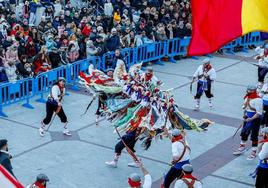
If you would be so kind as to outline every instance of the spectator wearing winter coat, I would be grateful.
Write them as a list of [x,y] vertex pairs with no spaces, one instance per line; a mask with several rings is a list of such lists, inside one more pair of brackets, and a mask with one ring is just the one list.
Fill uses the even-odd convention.
[[18,55],[17,48],[15,45],[11,45],[13,46],[8,47],[6,53],[6,58],[7,62],[14,62],[14,63],[19,61]]
[[18,71],[20,75],[24,78],[30,77],[34,75],[34,68],[32,64],[28,62],[28,59],[26,55],[22,55],[21,57],[21,61],[20,62],[17,66]]
[[7,82],[8,80],[5,70],[5,65],[7,64],[5,56],[5,51],[4,49],[0,49],[0,82]]
[[17,49],[18,53],[18,58],[20,59],[22,55],[26,55],[27,54],[26,50],[27,52],[26,47],[26,43],[22,38],[19,43],[19,45]]
[[42,47],[39,54],[37,55],[33,64],[34,64],[34,72],[37,74],[43,72],[45,72],[51,69],[50,63],[51,65],[47,50],[46,46],[42,46]]
[[69,61],[71,63],[77,60],[79,56],[79,53],[77,49],[73,43],[72,43],[70,44],[69,45],[68,50],[68,54],[67,52]]
[[87,58],[90,58],[92,56],[96,56],[96,55],[98,52],[98,50],[94,45],[92,40],[88,40],[86,43],[86,50]]
[[16,82],[17,80],[17,76],[18,78],[16,71],[17,73],[17,69],[14,61],[9,61],[6,65],[5,69],[6,75],[8,79],[9,82]]
[[53,69],[59,67],[59,66],[61,62],[61,58],[59,52],[58,54],[58,50],[55,46],[54,48],[53,46],[52,51],[49,52],[49,57],[51,64],[51,68]]
[[113,6],[111,2],[111,0],[106,0],[106,1],[104,5],[104,14],[109,17],[112,17],[114,8],[113,7]]
[[111,31],[111,36],[109,37],[108,38],[106,42],[106,48],[110,51],[114,51],[120,47],[120,39],[115,28],[114,27]]
[[26,55],[31,58],[32,58],[37,54],[35,45],[32,38],[30,37],[29,36],[28,41],[26,47]]
[[51,50],[54,46],[55,48],[57,44],[56,43],[54,40],[52,35],[48,35],[48,37],[46,39],[46,47],[48,51],[52,51]]

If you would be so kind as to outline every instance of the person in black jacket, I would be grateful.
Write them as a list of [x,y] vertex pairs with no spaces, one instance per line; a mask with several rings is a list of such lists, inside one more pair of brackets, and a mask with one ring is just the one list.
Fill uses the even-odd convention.
[[49,58],[51,62],[52,69],[59,67],[59,65],[61,62],[61,58],[59,53],[58,52],[57,48],[53,47],[51,52],[49,52]]
[[17,69],[19,73],[19,75],[20,75],[24,78],[30,77],[34,75],[34,68],[32,64],[28,61],[28,59],[27,55],[22,55],[20,59],[20,63],[18,64],[17,65]]
[[0,165],[1,165],[11,174],[15,177],[13,173],[12,168],[11,161],[9,160],[13,157],[8,153],[8,144],[6,139],[1,139],[0,142]]

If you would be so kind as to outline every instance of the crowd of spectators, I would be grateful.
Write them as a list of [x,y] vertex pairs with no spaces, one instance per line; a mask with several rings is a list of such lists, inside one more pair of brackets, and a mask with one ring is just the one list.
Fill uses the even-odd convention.
[[[23,1],[22,10],[18,14],[18,8],[15,9],[17,2],[12,0],[8,1],[2,0],[0,2],[0,82],[14,82],[19,79],[34,76],[38,74],[69,63],[92,56],[100,56],[107,52],[119,49],[138,46],[168,39],[177,38],[181,38],[191,35],[191,23],[190,4],[189,0],[93,0],[81,2],[84,6],[79,8],[72,6],[71,1],[45,0],[31,0]],[[41,7],[45,8],[43,15],[38,15],[37,9]],[[55,5],[61,6],[60,10],[56,12]],[[36,24],[38,16],[41,16],[41,22]]]

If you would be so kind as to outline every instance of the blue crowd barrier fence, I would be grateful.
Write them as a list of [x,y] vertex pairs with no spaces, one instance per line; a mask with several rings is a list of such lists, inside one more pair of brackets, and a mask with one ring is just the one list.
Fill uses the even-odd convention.
[[[73,85],[73,89],[78,89],[77,85],[79,78],[79,72],[87,72],[89,64],[93,64],[95,68],[97,68],[104,71],[111,67],[115,67],[116,61],[114,52],[109,52],[100,57],[93,56],[87,59],[80,60],[71,64],[59,67],[50,71],[42,73],[35,77],[23,79],[13,83],[4,83],[0,84],[0,97],[2,100],[0,104],[0,116],[8,117],[3,111],[3,107],[11,105],[15,103],[22,102],[24,107],[29,108],[34,108],[30,103],[30,99],[40,95],[38,102],[46,102],[44,94],[48,92],[53,84],[57,81],[59,77],[65,77],[67,84]],[[163,65],[161,61],[162,58],[168,56],[171,62],[175,63],[174,56],[187,56],[187,51],[190,41],[190,36],[182,39],[177,38],[148,44],[132,48],[125,48],[120,51],[126,65],[127,69],[135,63],[155,61],[153,62]],[[226,50],[226,52],[234,53],[236,47],[242,47],[246,51],[248,47],[253,45],[257,46],[265,43],[261,39],[260,32],[252,32],[237,39],[222,47],[222,50]]]

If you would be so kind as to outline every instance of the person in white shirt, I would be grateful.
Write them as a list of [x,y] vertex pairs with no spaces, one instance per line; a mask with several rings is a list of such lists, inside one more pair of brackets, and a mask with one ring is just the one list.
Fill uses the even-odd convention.
[[171,136],[167,133],[172,142],[172,166],[168,172],[165,176],[163,184],[163,188],[169,188],[171,183],[177,178],[181,177],[182,175],[182,166],[190,163],[190,148],[188,144],[180,130],[176,129],[174,129],[171,134]]
[[141,179],[139,175],[135,173],[132,173],[128,178],[128,183],[131,188],[151,188],[152,184],[152,178],[148,171],[145,168],[141,162],[139,162],[139,166],[144,176],[144,181],[142,185]]
[[258,62],[258,89],[262,89],[261,88],[264,82],[266,74],[268,73],[268,44],[264,45],[264,46],[263,50],[257,49],[256,49],[258,54],[260,54],[257,56]]
[[216,73],[215,69],[211,66],[209,57],[207,58],[202,61],[204,65],[200,65],[193,75],[193,79],[191,85],[197,78],[197,90],[196,94],[194,98],[196,100],[196,104],[195,109],[198,110],[200,106],[200,99],[204,91],[209,101],[209,107],[212,108],[212,100],[213,94],[211,93],[211,89],[213,81],[215,81],[216,77]]
[[64,123],[64,129],[63,134],[67,136],[71,136],[71,132],[68,130],[67,123],[68,123],[67,118],[64,111],[61,103],[62,99],[65,94],[65,80],[63,77],[59,77],[57,82],[52,86],[50,94],[49,93],[48,98],[46,104],[46,116],[41,123],[41,127],[39,128],[39,132],[41,136],[44,136],[45,132],[45,126],[49,124],[51,121],[54,113],[58,115],[62,123]]
[[247,93],[244,97],[245,102],[244,100],[243,108],[245,112],[244,117],[244,121],[242,130],[240,135],[241,137],[241,142],[239,148],[235,151],[232,153],[235,155],[239,155],[246,151],[246,143],[248,139],[249,136],[251,136],[252,146],[252,150],[250,154],[247,158],[247,160],[252,160],[256,158],[257,154],[258,138],[261,120],[261,119],[263,112],[263,102],[262,100],[257,93],[257,87],[254,85],[249,85],[247,88]]
[[264,111],[262,124],[266,127],[268,127],[268,83],[265,83],[262,87],[259,93],[259,96],[262,97],[263,101],[263,109]]
[[197,178],[192,175],[193,169],[192,165],[188,164],[186,164],[182,166],[183,174],[183,175],[180,179],[175,182],[174,188],[202,188],[202,184]]
[[266,127],[261,130],[261,131],[263,138],[263,140],[259,142],[260,144],[259,148],[259,152],[258,156],[260,161],[259,162],[257,169],[256,176],[256,182],[255,184],[256,188],[264,188],[268,187],[268,127]]

